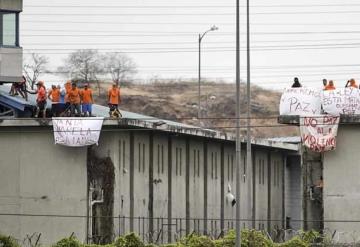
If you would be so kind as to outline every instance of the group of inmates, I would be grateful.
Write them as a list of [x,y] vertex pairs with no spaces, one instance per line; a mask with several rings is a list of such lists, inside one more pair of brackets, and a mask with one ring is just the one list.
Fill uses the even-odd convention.
[[[43,81],[38,81],[36,84],[36,91],[28,91],[26,88],[26,80],[23,76],[23,81],[18,83],[13,84],[9,93],[11,95],[19,94],[27,101],[27,93],[36,94],[36,106],[35,117],[41,116],[46,119],[46,113],[48,101],[51,101],[51,113],[52,117],[92,117],[92,106],[94,102],[93,96],[93,92],[88,83],[85,83],[83,88],[80,89],[75,82],[67,81],[62,88],[60,85],[52,85],[50,90],[47,90]],[[121,100],[120,95],[120,89],[116,83],[113,83],[107,94],[108,100],[109,112],[110,116],[114,116],[118,117],[121,116],[118,106]]]
[[[323,79],[323,89],[324,91],[335,90],[336,88],[334,84],[334,81],[332,80]],[[356,82],[355,79],[351,78],[353,79],[348,80],[346,84],[345,83],[345,87],[359,88],[359,87]],[[294,83],[292,84],[292,88],[295,88],[302,87],[301,83],[300,83],[298,78],[296,76],[294,79]]]

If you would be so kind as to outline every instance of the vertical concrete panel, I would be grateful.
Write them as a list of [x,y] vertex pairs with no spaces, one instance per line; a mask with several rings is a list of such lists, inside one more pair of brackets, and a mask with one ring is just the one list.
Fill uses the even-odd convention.
[[154,219],[153,223],[154,227],[154,240],[158,240],[158,243],[162,243],[166,242],[167,225],[168,209],[168,141],[167,136],[158,134],[154,135],[153,160],[154,158],[153,167],[153,213]]
[[283,196],[282,190],[283,181],[282,177],[283,171],[283,161],[282,154],[278,152],[271,152],[270,155],[270,182],[271,192],[270,196],[271,200],[269,201],[271,202],[270,206],[271,210],[270,219],[274,221],[270,221],[270,229],[282,229],[282,225],[283,207],[282,208]]
[[144,240],[148,240],[144,237],[148,233],[149,213],[149,157],[149,146],[150,132],[136,132],[134,135],[134,231],[138,233],[142,238]]
[[[228,192],[228,186],[229,184],[231,188],[231,192],[235,197],[236,193],[236,173],[235,150],[235,146],[233,145],[229,145],[225,147],[224,152],[224,190],[225,196]],[[230,229],[234,229],[235,227],[236,211],[236,205],[232,206],[230,202],[224,197],[223,199],[224,201],[224,228],[227,232]]]
[[185,138],[178,137],[174,137],[172,145],[172,190],[172,217],[175,224],[174,238],[178,238],[185,235],[186,231],[186,220],[185,222],[186,214],[186,185],[185,187],[186,180],[185,171],[186,149]]
[[208,234],[212,236],[216,236],[221,233],[220,226],[220,216],[221,218],[220,211],[221,211],[220,202],[223,198],[221,198],[221,174],[220,170],[221,166],[221,147],[220,143],[212,142],[208,144],[208,151],[207,184],[207,188],[208,196],[207,194],[208,202],[207,200],[208,219],[207,226]]
[[255,167],[254,171],[255,171],[254,177],[255,181],[255,214],[256,220],[255,225],[256,229],[266,229],[267,224],[268,212],[268,159],[267,152],[259,149],[255,153]]
[[203,147],[203,143],[199,141],[190,141],[190,158],[189,181],[189,186],[190,218],[192,219],[190,223],[191,228],[190,231],[202,234],[204,231],[204,178]]

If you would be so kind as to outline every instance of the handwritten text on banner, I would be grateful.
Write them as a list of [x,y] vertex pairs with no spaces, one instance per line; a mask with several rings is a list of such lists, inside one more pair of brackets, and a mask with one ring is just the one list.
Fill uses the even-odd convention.
[[322,116],[302,117],[300,119],[300,129],[301,137],[303,145],[307,147],[311,150],[315,152],[322,152],[336,149],[336,139],[340,116],[320,115]]
[[302,115],[306,116],[313,115],[319,115],[321,112],[321,90],[319,89],[307,88],[289,88],[285,90],[281,97],[280,104],[280,115]]
[[55,142],[57,144],[74,147],[78,147],[92,145],[98,143],[100,133],[102,128],[103,118],[54,118],[52,119]]
[[324,112],[333,115],[345,114],[347,115],[360,114],[360,90],[356,88],[349,87],[347,88],[340,88],[333,90],[323,92],[322,101],[323,108]]

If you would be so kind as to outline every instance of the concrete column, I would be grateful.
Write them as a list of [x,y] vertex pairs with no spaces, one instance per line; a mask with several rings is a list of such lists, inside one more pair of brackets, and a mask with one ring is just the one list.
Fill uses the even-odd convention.
[[185,177],[186,181],[186,223],[186,233],[187,235],[190,234],[190,199],[189,201],[190,195],[189,196],[190,190],[190,143],[189,138],[186,138],[186,158],[185,156],[186,165],[185,163],[186,169]]
[[130,154],[129,152],[130,158],[130,168],[129,166],[130,172],[130,231],[133,232],[134,230],[134,164],[135,166],[134,159],[134,133],[132,130],[130,133]]
[[154,135],[152,131],[151,131],[149,135],[149,206],[148,204],[149,216],[149,242],[152,243],[153,241],[153,234],[154,230],[153,219],[153,209],[154,195],[153,197],[154,190],[153,185],[154,187],[153,178],[153,165],[154,161],[153,154]]
[[271,171],[272,173],[271,164],[271,152],[268,152],[267,155],[267,163],[268,167],[267,171],[268,175],[268,180],[267,187],[268,185],[267,206],[267,220],[268,218],[267,224],[267,228],[268,232],[271,232],[271,229],[272,221],[270,220],[274,220],[271,218],[271,203],[272,203],[271,199],[272,193],[271,186],[272,180],[272,176]]
[[172,199],[172,139],[171,135],[168,135],[168,241],[169,243],[172,242]]
[[225,164],[224,157],[224,144],[222,141],[221,146],[221,152],[220,154],[221,158],[220,163],[220,167],[221,191],[220,196],[221,194],[221,204],[220,209],[221,207],[220,214],[220,224],[221,234],[223,234],[224,230],[224,206],[225,194],[224,175],[224,162]]
[[208,149],[207,140],[204,140],[203,147],[203,152],[204,156],[203,158],[204,162],[203,166],[204,164],[204,235],[208,234],[207,233],[207,219],[208,215],[207,206],[207,175],[208,153]]

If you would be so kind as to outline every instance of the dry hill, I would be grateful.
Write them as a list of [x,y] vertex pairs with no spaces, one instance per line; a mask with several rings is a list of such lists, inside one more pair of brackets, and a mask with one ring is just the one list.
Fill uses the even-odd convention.
[[[235,84],[215,83],[206,82],[201,88],[202,92],[201,100],[202,112],[202,119],[200,123],[197,119],[198,88],[197,83],[178,82],[170,83],[157,83],[141,85],[131,85],[126,87],[122,87],[122,102],[120,108],[124,110],[140,113],[146,115],[157,117],[210,128],[222,129],[226,131],[234,131],[235,119]],[[280,96],[279,92],[268,90],[253,85],[251,102],[252,116],[251,125],[255,127],[252,128],[252,134],[257,137],[273,137],[294,135],[298,135],[297,128],[277,124],[278,107]],[[244,98],[244,85],[241,88],[242,95],[241,100],[242,117],[245,117],[245,112],[246,102]],[[105,94],[100,97],[95,97],[95,101],[100,104],[106,104],[105,99]],[[105,92],[109,85],[103,85],[102,92]],[[245,134],[244,129],[241,129],[242,134]],[[245,124],[245,118],[242,122]]]

